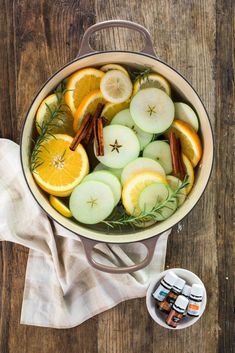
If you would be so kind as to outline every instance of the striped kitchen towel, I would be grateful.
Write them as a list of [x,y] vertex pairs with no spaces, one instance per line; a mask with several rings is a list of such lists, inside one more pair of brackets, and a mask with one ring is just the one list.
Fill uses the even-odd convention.
[[[132,274],[118,274],[112,275],[93,269],[87,262],[79,237],[50,221],[34,200],[25,183],[20,165],[19,146],[13,142],[5,139],[0,139],[0,240],[9,241],[23,245],[29,248],[29,253],[25,281],[25,286],[22,306],[21,319],[22,324],[59,328],[69,328],[80,324],[91,317],[108,309],[125,300],[140,297],[144,297],[151,277],[164,269],[167,240],[169,232],[164,233],[159,237],[152,262],[148,267]],[[108,264],[118,264],[118,259],[124,262],[139,261],[142,253],[142,246],[133,243],[120,246],[114,244],[110,245],[101,244],[95,252],[96,260]]]

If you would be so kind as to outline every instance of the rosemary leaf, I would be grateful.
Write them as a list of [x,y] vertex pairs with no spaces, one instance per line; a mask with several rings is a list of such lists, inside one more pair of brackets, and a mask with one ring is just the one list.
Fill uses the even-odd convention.
[[145,209],[138,214],[136,215],[128,215],[125,213],[121,214],[119,218],[115,219],[105,220],[101,222],[112,228],[116,226],[125,226],[129,225],[135,227],[136,227],[136,224],[144,222],[146,219],[149,220],[156,220],[158,219],[157,215],[162,215],[161,211],[165,208],[171,209],[172,210],[168,205],[169,203],[173,203],[176,199],[181,190],[185,188],[189,183],[188,182],[188,176],[186,176],[182,182],[172,193],[168,193],[167,199],[162,202],[157,201],[155,206],[150,210],[149,211],[145,210]]
[[129,72],[130,75],[133,81],[136,82],[138,79],[140,82],[140,83],[145,80],[147,79],[148,80],[149,75],[151,72],[151,68],[147,67],[145,67],[142,71],[138,70],[140,71],[135,71]]
[[56,138],[52,131],[52,130],[56,125],[54,121],[58,116],[60,114],[66,113],[65,108],[69,109],[69,107],[64,103],[63,99],[66,92],[66,84],[63,80],[57,87],[55,91],[56,97],[57,95],[58,104],[56,108],[52,110],[50,106],[46,103],[45,103],[49,113],[49,118],[41,124],[35,123],[40,133],[35,141],[33,138],[32,141],[34,146],[32,151],[30,165],[31,172],[34,173],[37,168],[43,164],[43,162],[40,158],[39,154],[40,154],[42,148],[45,148],[49,152],[43,144],[45,142],[50,138]]

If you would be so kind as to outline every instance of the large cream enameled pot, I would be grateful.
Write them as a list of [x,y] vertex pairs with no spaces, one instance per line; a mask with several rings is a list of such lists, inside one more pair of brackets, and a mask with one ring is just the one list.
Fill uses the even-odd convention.
[[[159,60],[155,55],[149,32],[143,27],[133,22],[116,20],[112,20],[96,24],[92,26],[85,32],[79,53],[77,58],[63,67],[47,80],[34,99],[28,111],[23,128],[21,140],[21,158],[24,175],[29,188],[32,194],[38,203],[47,214],[54,220],[67,229],[78,235],[82,240],[87,257],[91,265],[101,270],[118,273],[131,272],[144,267],[151,261],[157,239],[159,235],[174,226],[188,214],[196,204],[203,193],[208,182],[211,173],[213,160],[213,140],[212,131],[208,115],[202,102],[197,93],[186,79],[174,69],[165,63]],[[108,63],[118,63],[134,67],[148,67],[164,76],[170,83],[173,89],[181,96],[183,101],[188,102],[193,106],[200,120],[200,130],[203,147],[203,156],[197,169],[195,183],[193,189],[183,205],[168,219],[153,226],[145,229],[129,230],[121,233],[111,229],[108,231],[102,230],[98,227],[88,228],[87,226],[77,223],[73,219],[68,219],[59,214],[50,204],[47,197],[38,187],[34,180],[30,171],[30,157],[32,145],[32,133],[35,122],[35,115],[38,108],[43,99],[57,86],[59,82],[81,68],[88,67],[98,67]],[[143,35],[145,42],[145,46],[142,52],[112,51],[98,52],[94,52],[90,46],[89,41],[91,34],[101,29],[114,26],[117,27],[125,27],[139,32]],[[118,268],[108,267],[98,263],[92,258],[92,250],[95,245],[100,242],[121,244],[120,243],[142,242],[147,247],[148,253],[146,257],[141,263],[128,267]]]

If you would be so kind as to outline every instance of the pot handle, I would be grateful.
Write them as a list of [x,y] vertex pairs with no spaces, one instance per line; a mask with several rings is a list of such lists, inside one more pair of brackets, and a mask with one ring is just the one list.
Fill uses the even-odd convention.
[[104,272],[116,274],[131,273],[141,269],[145,267],[151,262],[154,252],[157,240],[157,236],[154,237],[146,240],[140,241],[141,244],[144,244],[147,249],[147,254],[143,261],[137,264],[131,265],[132,266],[119,267],[115,267],[102,264],[94,260],[92,256],[92,251],[95,245],[99,244],[100,242],[81,237],[80,238],[83,245],[86,256],[88,261],[90,265],[96,269]]
[[145,41],[145,45],[141,52],[154,56],[156,56],[151,38],[150,34],[146,28],[141,25],[134,22],[129,21],[125,20],[107,20],[109,21],[100,22],[89,27],[85,32],[82,40],[80,49],[78,53],[77,57],[79,57],[95,52],[97,52],[91,48],[90,43],[89,41],[92,34],[103,29],[115,27],[119,27],[126,28],[137,31],[138,32],[144,36]]

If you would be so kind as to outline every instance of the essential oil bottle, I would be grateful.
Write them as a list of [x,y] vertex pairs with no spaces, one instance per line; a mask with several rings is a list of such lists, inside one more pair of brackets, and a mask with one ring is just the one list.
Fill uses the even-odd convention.
[[174,272],[170,271],[168,271],[163,279],[162,279],[160,284],[157,289],[156,289],[152,295],[156,300],[160,302],[163,301],[171,289],[178,279],[178,277]]
[[[185,285],[183,288],[181,295],[182,295],[186,298],[188,299],[191,293],[191,286],[190,286],[186,284]],[[187,309],[186,309],[183,314],[183,316],[186,316],[187,314]]]
[[172,308],[168,316],[165,321],[167,325],[172,327],[175,328],[176,328],[178,324],[183,317],[183,313],[184,313],[188,305],[189,301],[185,296],[181,295],[179,295],[176,300],[172,307]]
[[195,317],[199,316],[201,308],[201,306],[203,295],[204,290],[202,285],[198,284],[193,284],[192,286],[191,293],[189,299],[189,303],[187,311],[187,315]]
[[181,292],[185,284],[185,280],[178,278],[176,282],[171,289],[166,297],[163,301],[159,303],[159,310],[168,314],[170,311],[173,304],[178,296]]

